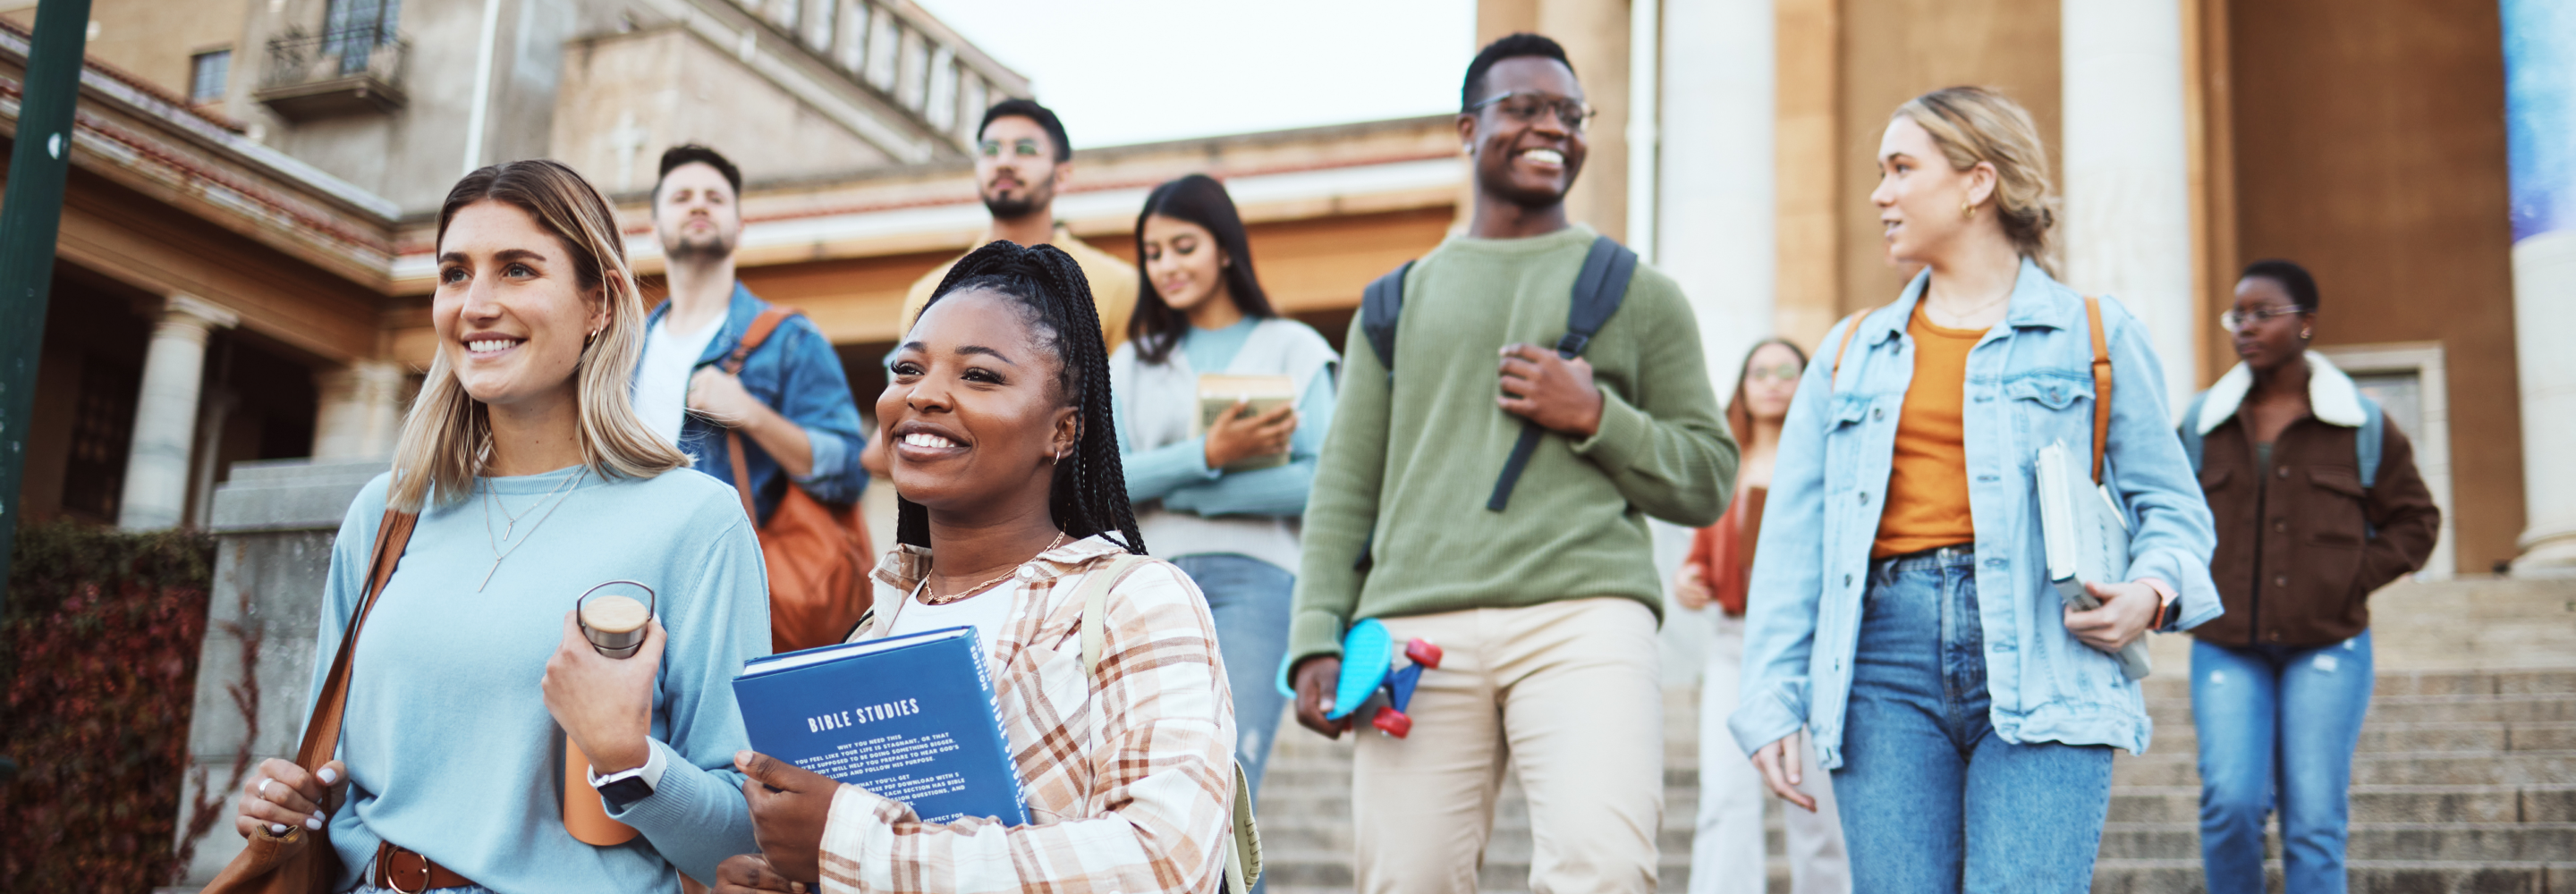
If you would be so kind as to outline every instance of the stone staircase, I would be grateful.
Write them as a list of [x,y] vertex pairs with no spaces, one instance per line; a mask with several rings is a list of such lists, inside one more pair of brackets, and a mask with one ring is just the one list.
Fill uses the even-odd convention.
[[[2422,892],[2576,892],[2576,581],[2468,580],[2397,584],[2373,596],[2377,686],[2354,771],[2350,857],[2354,892]],[[2198,783],[2187,684],[2188,639],[2159,636],[2154,651],[2159,673],[2148,682],[2149,709],[2158,726],[2148,755],[2121,755],[2093,889],[2104,894],[2195,894],[2202,891],[2197,837]],[[1316,894],[1353,889],[1349,809],[1350,737],[1332,743],[1296,727],[1284,723],[1261,798],[1260,812],[1272,894]],[[1697,687],[1677,684],[1666,689],[1666,806],[1660,835],[1662,891],[1685,890],[1697,789]],[[1525,892],[1530,852],[1526,807],[1515,785],[1507,782],[1479,880],[1485,892]],[[1787,892],[1786,866],[1776,856],[1768,868],[1771,892]],[[1781,851],[1777,803],[1767,823],[1771,853]],[[2270,847],[2272,890],[2281,887],[2277,837]]]

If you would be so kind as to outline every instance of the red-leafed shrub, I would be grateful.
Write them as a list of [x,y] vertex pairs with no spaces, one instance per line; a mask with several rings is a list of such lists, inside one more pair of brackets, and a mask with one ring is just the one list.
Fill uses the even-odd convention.
[[0,891],[144,892],[170,881],[177,866],[173,848],[200,646],[206,623],[213,541],[193,531],[134,535],[64,521],[19,529],[4,615],[0,623],[0,752],[20,765],[15,779],[0,789]]

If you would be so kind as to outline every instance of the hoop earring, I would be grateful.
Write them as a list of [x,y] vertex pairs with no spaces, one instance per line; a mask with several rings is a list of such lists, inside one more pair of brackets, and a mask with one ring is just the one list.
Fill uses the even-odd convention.
[[2307,328],[2303,328],[2299,337],[2304,340],[2312,338],[2312,329]]

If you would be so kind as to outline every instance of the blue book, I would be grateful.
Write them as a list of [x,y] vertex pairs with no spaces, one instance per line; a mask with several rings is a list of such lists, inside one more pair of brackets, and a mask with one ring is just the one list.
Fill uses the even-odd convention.
[[968,817],[993,817],[1010,826],[1028,823],[1023,796],[997,707],[981,644],[972,627],[962,626],[749,659],[733,683],[751,746],[759,752],[910,806],[925,823],[944,823]]

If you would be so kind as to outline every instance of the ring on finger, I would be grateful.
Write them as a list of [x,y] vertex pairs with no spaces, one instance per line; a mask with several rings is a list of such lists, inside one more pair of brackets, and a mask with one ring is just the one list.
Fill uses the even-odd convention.
[[256,788],[256,792],[263,797],[267,795],[269,787],[276,781],[273,778],[263,777]]

